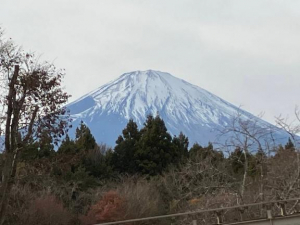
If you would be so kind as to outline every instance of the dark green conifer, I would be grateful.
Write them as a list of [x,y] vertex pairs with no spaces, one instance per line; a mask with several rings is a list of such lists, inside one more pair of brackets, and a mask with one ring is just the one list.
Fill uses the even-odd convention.
[[122,131],[122,135],[119,136],[116,142],[117,145],[115,147],[114,152],[112,156],[112,163],[117,171],[123,173],[135,173],[137,169],[135,157],[138,148],[138,144],[140,137],[140,132],[139,132],[137,124],[131,119],[130,119],[126,126],[126,128]]
[[285,150],[295,150],[295,148],[294,144],[290,138],[289,137],[288,141],[285,146]]
[[49,131],[46,129],[41,132],[38,142],[37,140],[38,152],[38,156],[41,158],[53,156],[55,154],[53,142],[52,136],[51,136]]
[[78,150],[76,145],[74,141],[70,139],[69,135],[67,133],[66,136],[64,140],[62,142],[59,148],[58,149],[58,153],[60,154],[64,153],[62,154],[68,154],[72,153],[75,154]]
[[111,171],[110,165],[108,163],[106,157],[106,153],[112,151],[105,145],[100,145],[95,148],[90,150],[86,152],[85,153],[82,159],[82,166],[88,174],[101,179],[109,178]]
[[20,160],[23,161],[28,161],[36,159],[39,156],[38,143],[33,141],[34,140],[30,139],[27,144],[23,147],[23,151],[20,152]]
[[222,152],[214,150],[213,144],[210,142],[209,141],[208,146],[204,147],[201,146],[197,143],[195,143],[191,149],[190,148],[189,155],[190,159],[194,160],[204,160],[208,158],[209,158],[210,162],[215,164],[223,160],[224,158],[224,156]]
[[203,147],[197,143],[194,143],[190,150],[189,151],[189,157],[192,159],[196,157],[197,157],[198,154],[199,156],[199,151],[200,153],[203,149]]
[[97,146],[96,141],[94,137],[91,133],[90,129],[81,121],[80,125],[77,129],[76,127],[76,136],[75,143],[77,147],[79,150],[83,150],[85,151],[93,149]]
[[189,142],[188,137],[186,137],[181,131],[179,135],[180,136],[174,136],[173,140],[172,141],[175,152],[175,154],[177,154],[178,155],[173,157],[175,157],[180,161],[188,157],[188,150]]
[[263,152],[259,151],[258,151],[255,156],[248,152],[246,152],[246,156],[245,157],[245,152],[239,147],[237,147],[234,152],[231,153],[228,159],[228,161],[230,164],[230,170],[236,175],[243,175],[245,171],[245,168],[247,168],[247,172],[250,176],[254,177],[260,173],[259,170],[258,165],[259,167],[262,162],[265,156]]
[[145,125],[141,132],[141,137],[139,142],[139,146],[138,150],[136,154],[136,160],[139,172],[143,174],[155,175],[159,174],[169,165],[174,161],[177,155],[173,148],[171,135],[167,131],[164,121],[158,116],[154,117],[149,115],[144,125]]

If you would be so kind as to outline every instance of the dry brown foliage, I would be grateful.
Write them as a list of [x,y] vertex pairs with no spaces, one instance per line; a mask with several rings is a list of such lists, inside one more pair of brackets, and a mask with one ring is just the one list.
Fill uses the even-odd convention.
[[8,218],[4,224],[13,225],[33,224],[38,225],[49,225],[53,224],[60,225],[68,225],[73,216],[68,210],[63,207],[63,205],[55,196],[48,193],[42,192],[39,193],[42,196],[38,196],[38,192],[34,194],[30,188],[26,187],[23,189],[19,187],[14,187],[8,210]]
[[92,205],[87,215],[82,217],[81,220],[84,225],[89,225],[97,223],[106,222],[116,221],[121,220],[124,218],[124,213],[125,209],[124,200],[116,191],[110,191],[106,193],[103,196],[96,204]]

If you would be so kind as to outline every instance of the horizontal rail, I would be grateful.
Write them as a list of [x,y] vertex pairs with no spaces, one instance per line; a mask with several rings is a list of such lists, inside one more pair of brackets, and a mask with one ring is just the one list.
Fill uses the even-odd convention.
[[138,222],[150,220],[154,220],[168,218],[197,214],[211,212],[216,212],[226,210],[243,208],[255,206],[264,205],[268,205],[285,202],[298,201],[300,200],[300,198],[291,198],[293,199],[281,200],[265,202],[254,203],[236,206],[230,207],[225,207],[212,209],[202,210],[191,211],[187,212],[179,213],[164,215],[148,217],[132,219],[124,220],[120,221],[110,222],[95,224],[96,225],[108,225],[123,224],[133,222]]
[[[256,219],[248,221],[235,222],[231,223],[225,223],[221,225],[271,225],[282,225],[282,223],[289,222],[287,225],[299,225],[299,214],[295,215],[291,215],[282,217],[277,217],[270,219]],[[290,222],[294,220],[296,220],[297,223],[292,223]]]

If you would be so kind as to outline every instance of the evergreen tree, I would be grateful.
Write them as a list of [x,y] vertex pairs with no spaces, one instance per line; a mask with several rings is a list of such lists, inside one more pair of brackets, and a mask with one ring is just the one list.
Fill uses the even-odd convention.
[[244,171],[245,156],[240,147],[238,147],[234,150],[235,151],[231,153],[229,157],[229,161],[231,165],[231,170],[232,168],[233,173],[238,174],[242,174]]
[[38,150],[38,154],[39,158],[49,157],[54,155],[55,153],[53,144],[53,140],[51,135],[47,129],[44,129],[39,136],[40,136],[38,141],[37,142]]
[[289,137],[288,141],[285,146],[285,150],[293,150],[294,152],[295,148],[294,144],[290,138]]
[[245,154],[241,148],[237,147],[234,152],[231,153],[228,159],[228,161],[230,165],[230,170],[236,175],[243,175],[245,171],[245,167],[248,168],[247,171],[248,174],[253,177],[259,174],[258,167],[261,162],[262,164],[262,158],[263,160],[265,156],[262,151],[258,151],[255,156],[253,155],[248,152],[246,154],[248,164],[246,166],[246,161]]
[[275,154],[274,156],[275,158],[279,158],[283,156],[281,155],[287,155],[285,156],[295,153],[295,146],[291,139],[289,138],[287,143],[286,143],[284,147],[280,144],[275,150]]
[[37,142],[33,142],[32,137],[24,147],[22,152],[20,154],[20,161],[28,161],[33,160],[37,158],[38,158],[39,154],[38,146]]
[[189,142],[188,137],[186,137],[181,131],[178,137],[174,136],[173,140],[172,141],[173,146],[174,144],[175,153],[177,154],[176,158],[180,161],[188,157],[188,150]]
[[139,139],[140,139],[140,132],[139,132],[137,124],[131,119],[130,119],[126,126],[126,127],[122,132],[123,135],[118,137],[112,158],[112,163],[117,171],[123,173],[135,173],[137,169],[135,158],[135,155],[137,151]]
[[203,152],[203,147],[197,143],[194,143],[190,150],[189,151],[189,158],[190,158],[192,159],[197,157],[197,155],[199,155],[202,150]]
[[[66,174],[72,176],[80,170],[90,175],[98,176],[99,173],[97,172],[98,168],[95,168],[95,158],[99,159],[97,152],[99,148],[96,143],[95,139],[91,133],[89,128],[81,121],[80,126],[76,130],[76,137],[75,142],[70,138],[68,134],[66,136],[58,150],[57,158],[60,163],[55,165],[54,174],[62,177],[65,179]],[[99,161],[102,163],[102,160]]]
[[177,155],[174,149],[172,142],[172,137],[167,131],[164,121],[158,116],[154,117],[149,115],[144,125],[145,125],[141,132],[141,137],[139,142],[139,146],[138,150],[135,155],[138,169],[139,172],[143,174],[156,175],[161,173],[167,166],[173,162]]
[[79,151],[78,150],[78,149],[74,141],[70,139],[69,135],[67,133],[66,136],[64,140],[62,142],[59,148],[58,149],[58,153],[61,154],[74,154]]
[[209,157],[212,163],[213,162],[218,162],[224,159],[224,157],[223,153],[218,151],[214,150],[213,144],[210,142],[209,141],[208,146],[204,147],[201,146],[197,143],[195,143],[189,152],[189,155],[191,159],[196,158],[204,160],[205,159]]
[[111,150],[105,145],[100,145],[93,149],[86,152],[83,158],[82,159],[82,166],[88,174],[101,179],[109,178],[110,175],[112,171],[106,159],[106,152],[110,152]]
[[80,151],[83,150],[85,151],[93,149],[97,146],[94,136],[91,133],[90,129],[81,121],[80,125],[77,129],[76,127],[76,136],[75,143],[77,147]]

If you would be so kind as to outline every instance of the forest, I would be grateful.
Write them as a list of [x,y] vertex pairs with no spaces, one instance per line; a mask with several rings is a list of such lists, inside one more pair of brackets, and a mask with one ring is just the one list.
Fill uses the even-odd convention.
[[[39,63],[35,55],[24,51],[9,39],[4,39],[1,31],[0,38],[0,58],[1,94],[0,135],[4,142],[4,150],[0,155],[0,171],[1,175],[0,192],[0,224],[28,224],[45,225],[52,224],[63,225],[72,224],[85,225],[196,210],[240,205],[251,203],[288,199],[298,197],[300,192],[300,166],[299,153],[295,137],[283,119],[278,122],[291,134],[285,145],[272,146],[272,141],[263,137],[269,137],[264,130],[255,127],[255,122],[244,121],[238,117],[221,132],[225,133],[232,132],[232,138],[222,146],[209,143],[205,146],[197,144],[190,146],[188,138],[182,132],[177,136],[170,136],[162,117],[149,115],[140,130],[134,120],[130,120],[116,141],[115,148],[97,143],[89,128],[83,122],[76,128],[75,139],[70,138],[68,132],[70,121],[65,105],[69,96],[63,89],[61,83],[65,73],[48,62]],[[260,215],[264,209],[259,208],[255,210],[241,211],[230,215],[231,220],[238,221],[242,216],[246,218]],[[169,219],[134,224],[186,224],[192,219],[184,217],[175,221]],[[205,224],[212,222],[212,217],[199,218]],[[289,210],[297,210],[296,205]]]
[[[90,224],[182,212],[198,209],[216,208],[226,206],[233,206],[262,201],[294,198],[299,196],[298,154],[293,143],[290,138],[285,146],[278,146],[270,157],[258,150],[254,153],[248,152],[245,156],[244,149],[238,147],[226,157],[221,151],[215,150],[213,144],[209,143],[203,147],[195,143],[189,150],[188,143],[188,138],[181,134],[177,137],[170,137],[162,119],[158,117],[149,116],[144,126],[140,131],[134,121],[130,120],[116,142],[115,148],[111,149],[104,145],[98,145],[90,131],[83,123],[76,130],[76,137],[73,141],[67,134],[56,152],[51,137],[46,131],[38,141],[29,142],[20,154],[16,171],[15,181],[10,197],[6,224]],[[171,221],[159,221],[163,224],[167,224]]]

